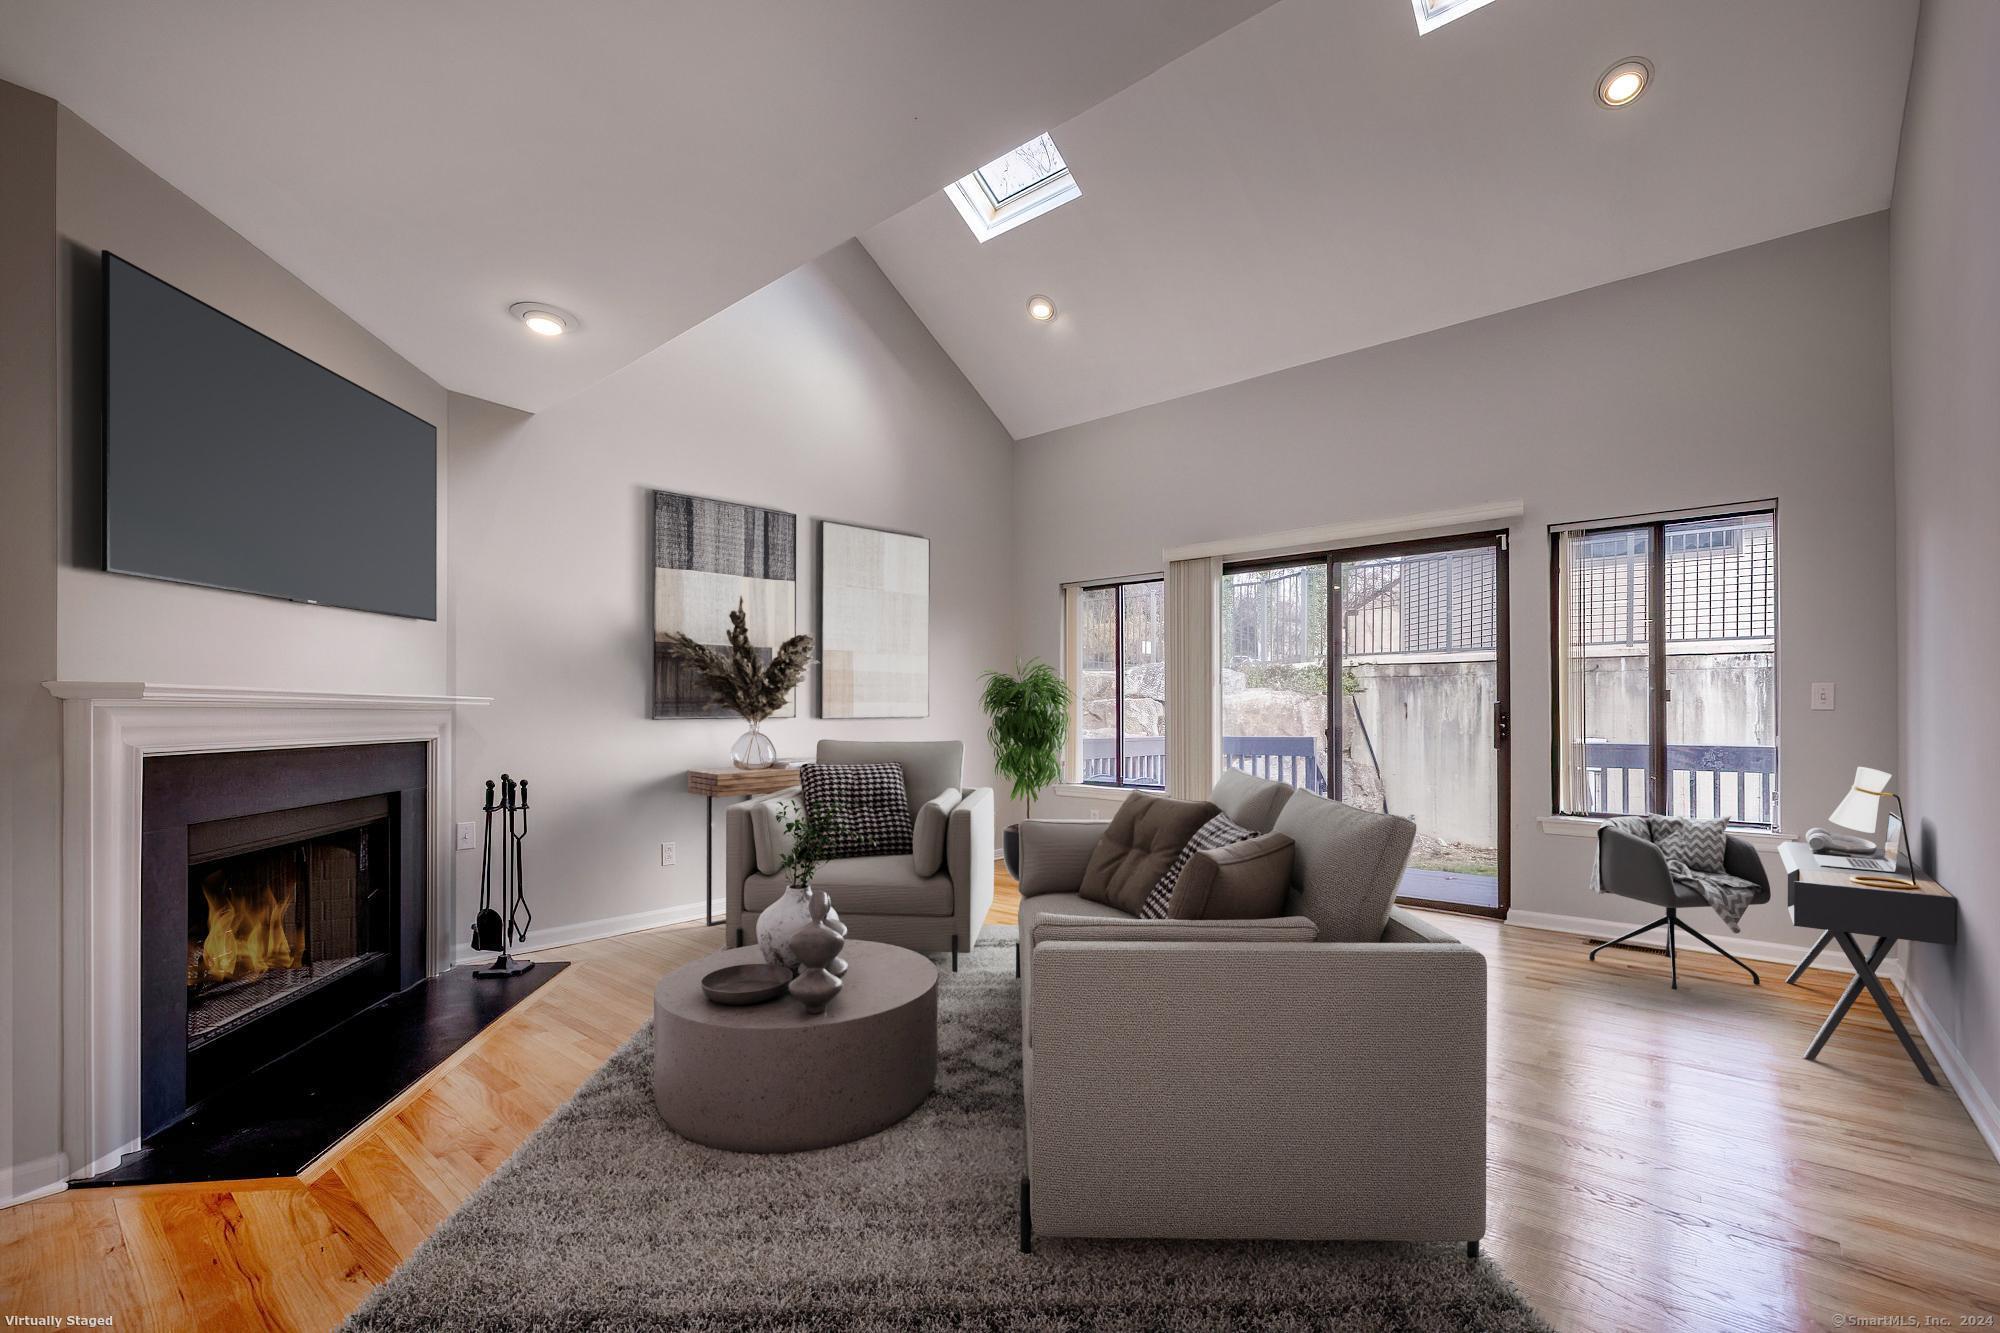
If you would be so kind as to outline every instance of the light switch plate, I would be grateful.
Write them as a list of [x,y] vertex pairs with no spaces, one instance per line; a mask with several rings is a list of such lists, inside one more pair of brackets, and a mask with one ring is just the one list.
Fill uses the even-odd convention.
[[1816,682],[1811,684],[1810,709],[1818,711],[1829,711],[1835,709],[1835,684],[1830,682]]
[[461,821],[456,824],[456,845],[458,850],[471,850],[476,848],[476,832],[474,823],[470,821]]

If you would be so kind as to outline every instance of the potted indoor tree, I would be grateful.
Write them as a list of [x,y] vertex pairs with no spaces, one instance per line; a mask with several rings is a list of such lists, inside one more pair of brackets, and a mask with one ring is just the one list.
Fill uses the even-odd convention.
[[[988,735],[998,772],[1012,783],[1011,796],[1026,802],[1028,816],[1032,818],[1032,802],[1044,788],[1060,779],[1072,694],[1058,672],[1038,659],[1016,667],[1014,674],[987,671],[981,703],[990,721]],[[1004,859],[1010,873],[1019,875],[1019,825],[1011,823],[1003,832]]]

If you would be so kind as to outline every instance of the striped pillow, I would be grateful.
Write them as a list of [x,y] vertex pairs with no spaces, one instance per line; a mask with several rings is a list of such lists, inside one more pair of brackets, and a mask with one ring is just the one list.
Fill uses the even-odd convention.
[[1141,919],[1167,919],[1175,885],[1196,852],[1219,848],[1257,837],[1257,833],[1238,824],[1225,815],[1217,814],[1201,825],[1148,893],[1139,913]]

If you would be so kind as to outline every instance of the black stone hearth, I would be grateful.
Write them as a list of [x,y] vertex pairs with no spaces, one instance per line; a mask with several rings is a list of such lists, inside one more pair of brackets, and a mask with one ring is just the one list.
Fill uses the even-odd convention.
[[460,966],[377,1004],[214,1095],[106,1173],[69,1182],[74,1187],[193,1182],[293,1176],[368,1117],[568,966],[545,960],[520,977],[474,979],[472,965]]
[[84,1185],[201,1181],[294,1174],[562,969],[549,963],[507,980],[475,978],[468,966],[428,979],[428,754],[420,742],[150,756],[143,766],[140,940],[140,1150]]

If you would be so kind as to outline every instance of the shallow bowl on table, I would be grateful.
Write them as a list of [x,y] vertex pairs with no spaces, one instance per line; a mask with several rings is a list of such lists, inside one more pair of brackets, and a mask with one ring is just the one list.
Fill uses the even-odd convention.
[[793,976],[792,970],[781,965],[765,963],[752,963],[728,966],[702,976],[701,987],[707,999],[716,1004],[739,1006],[763,1003],[785,994]]

